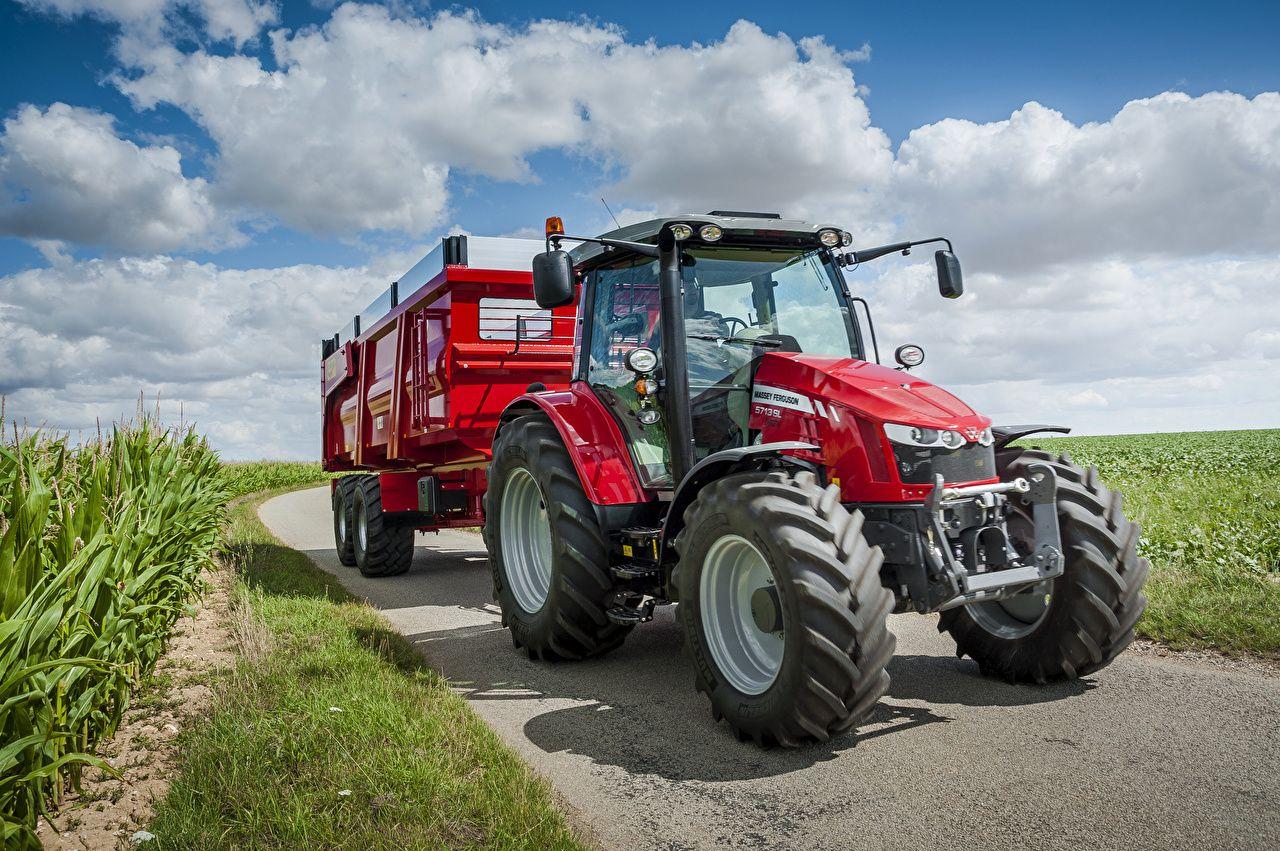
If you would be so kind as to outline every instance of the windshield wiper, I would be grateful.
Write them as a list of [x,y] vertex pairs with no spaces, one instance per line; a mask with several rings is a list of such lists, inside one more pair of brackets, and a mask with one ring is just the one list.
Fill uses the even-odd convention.
[[778,347],[782,345],[780,341],[756,338],[728,337],[713,335],[687,334],[687,338],[715,342],[722,345],[725,343],[734,343],[768,347]]

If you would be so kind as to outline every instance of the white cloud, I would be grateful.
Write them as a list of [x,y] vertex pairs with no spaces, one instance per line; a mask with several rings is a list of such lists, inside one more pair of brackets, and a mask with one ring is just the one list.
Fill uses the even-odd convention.
[[6,416],[74,431],[92,431],[96,420],[106,421],[133,411],[139,392],[164,400],[162,410],[171,421],[182,411],[210,435],[216,446],[235,457],[314,457],[317,437],[319,341],[406,267],[402,259],[370,268],[335,268],[301,265],[277,269],[233,270],[164,256],[78,262],[0,277],[0,395],[7,395]]
[[1028,103],[1006,120],[982,125],[951,118],[913,130],[899,150],[889,205],[901,204],[914,231],[946,232],[987,268],[1024,271],[1048,263],[1112,257],[1193,256],[1235,254],[1275,254],[1280,248],[1280,93],[1262,93],[1251,99],[1232,93],[1213,93],[1194,98],[1173,92],[1128,103],[1109,121],[1078,126],[1038,103]]
[[1280,425],[1280,347],[1268,347],[1267,330],[1280,326],[1280,262],[1274,259],[1229,260],[1173,258],[1141,262],[1093,261],[1015,274],[971,273],[964,297],[952,302],[937,294],[932,264],[887,260],[855,273],[854,288],[872,302],[882,352],[887,358],[897,344],[912,342],[923,345],[928,359],[916,374],[954,390],[978,409],[1005,422],[1062,421],[1095,432]]
[[256,36],[263,27],[279,21],[279,10],[274,2],[254,0],[16,0],[27,8],[68,18],[84,15],[119,24],[132,35],[156,40],[166,28],[183,27],[179,14],[186,9],[202,21],[205,34],[216,40],[228,40],[239,46]]
[[138,43],[122,43],[121,58],[140,73],[117,81],[140,109],[171,102],[189,113],[217,143],[218,194],[229,203],[273,212],[290,225],[319,233],[388,228],[417,235],[439,226],[448,214],[447,179],[454,168],[511,181],[534,180],[527,157],[545,148],[570,149],[594,158],[618,176],[617,191],[642,204],[779,206],[793,212],[830,207],[866,212],[873,192],[887,180],[892,159],[887,137],[871,123],[844,56],[814,37],[796,42],[739,21],[720,43],[669,47],[627,43],[618,29],[586,23],[541,21],[516,29],[486,24],[474,15],[442,13],[427,20],[395,17],[382,7],[346,4],[321,28],[271,34],[275,71],[251,57],[215,55]]
[[233,241],[236,237],[210,201],[205,180],[183,176],[178,150],[164,145],[141,146],[116,136],[112,116],[56,102],[45,111],[27,105],[4,123],[0,141],[0,233],[38,241],[66,241],[124,251],[152,251]]

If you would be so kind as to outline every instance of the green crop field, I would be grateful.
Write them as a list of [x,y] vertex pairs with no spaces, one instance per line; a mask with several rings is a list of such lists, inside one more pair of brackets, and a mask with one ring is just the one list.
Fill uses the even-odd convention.
[[39,848],[34,830],[38,816],[58,800],[86,763],[112,770],[91,755],[97,741],[115,732],[133,690],[161,655],[168,632],[200,590],[200,575],[218,544],[226,500],[216,455],[193,433],[160,430],[145,422],[115,429],[106,439],[75,448],[60,437],[25,436],[0,445],[0,834],[5,848]]
[[225,488],[231,498],[265,491],[298,486],[323,481],[329,477],[317,462],[255,461],[223,463],[221,472]]
[[1140,551],[1153,563],[1147,587],[1148,608],[1138,627],[1139,634],[1181,648],[1207,648],[1280,657],[1280,430],[1259,430],[1026,439],[1024,443],[1067,454],[1079,463],[1096,466],[1107,485],[1124,493],[1127,514],[1142,525]]

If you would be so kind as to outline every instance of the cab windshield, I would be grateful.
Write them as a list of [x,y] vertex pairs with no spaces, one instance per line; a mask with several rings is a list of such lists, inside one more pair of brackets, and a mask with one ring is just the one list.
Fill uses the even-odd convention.
[[628,432],[637,467],[647,484],[658,486],[671,483],[665,421],[642,425],[637,415],[643,406],[655,404],[637,396],[635,378],[623,362],[628,351],[640,346],[652,348],[660,358],[659,374],[674,367],[687,370],[696,458],[750,443],[749,414],[753,376],[760,359],[770,352],[862,357],[860,339],[837,271],[821,251],[723,247],[691,247],[683,252],[682,273],[685,334],[685,364],[669,363],[659,316],[658,261],[632,255],[591,271],[586,281],[591,317],[586,343],[586,378]]
[[[804,253],[782,250],[725,247],[686,249],[683,268],[686,332],[691,338],[714,336],[719,344],[763,350],[750,353],[755,357],[767,350],[775,350],[844,357],[861,355],[858,337],[836,272],[820,251]],[[702,348],[690,341],[688,349]]]

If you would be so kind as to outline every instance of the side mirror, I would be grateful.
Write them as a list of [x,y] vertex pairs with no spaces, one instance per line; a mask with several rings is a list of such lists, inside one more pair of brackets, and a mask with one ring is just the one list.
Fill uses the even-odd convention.
[[535,255],[532,263],[533,285],[536,303],[542,308],[554,308],[572,303],[574,299],[573,265],[569,254],[561,249]]
[[935,254],[939,292],[944,298],[955,299],[963,294],[963,282],[960,264],[957,257],[949,250],[939,250]]

